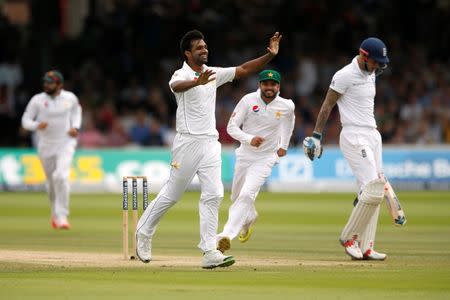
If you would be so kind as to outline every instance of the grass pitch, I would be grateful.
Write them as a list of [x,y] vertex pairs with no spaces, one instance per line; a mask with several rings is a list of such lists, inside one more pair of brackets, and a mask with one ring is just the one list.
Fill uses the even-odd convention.
[[[153,241],[153,256],[156,261],[146,265],[139,262],[125,262],[121,260],[121,194],[72,195],[70,220],[73,228],[68,231],[56,231],[50,228],[49,209],[45,193],[0,193],[0,299],[216,299],[273,299],[280,296],[289,299],[392,299],[401,297],[405,299],[450,299],[450,193],[426,192],[398,193],[409,221],[404,228],[393,227],[386,209],[382,207],[378,230],[376,249],[389,254],[388,260],[381,262],[350,261],[339,244],[338,237],[352,209],[353,194],[287,194],[262,192],[257,199],[257,208],[260,215],[252,238],[245,245],[234,240],[230,253],[236,257],[236,264],[225,269],[206,270],[200,269],[201,253],[196,247],[199,240],[198,219],[198,193],[186,193],[181,200],[162,220]],[[221,206],[220,230],[224,224],[230,202],[227,194]],[[12,260],[10,254],[16,254]]]

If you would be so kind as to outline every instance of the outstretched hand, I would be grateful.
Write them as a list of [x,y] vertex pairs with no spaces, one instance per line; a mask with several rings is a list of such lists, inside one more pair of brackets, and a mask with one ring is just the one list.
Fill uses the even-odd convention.
[[204,85],[214,80],[215,80],[215,76],[211,77],[213,78],[210,77],[216,73],[212,71],[214,70],[207,70],[203,72],[202,72],[197,79],[197,85]]
[[279,43],[282,37],[282,36],[279,32],[275,32],[275,34],[270,38],[269,47],[267,47],[267,50],[274,56],[278,54],[279,48]]

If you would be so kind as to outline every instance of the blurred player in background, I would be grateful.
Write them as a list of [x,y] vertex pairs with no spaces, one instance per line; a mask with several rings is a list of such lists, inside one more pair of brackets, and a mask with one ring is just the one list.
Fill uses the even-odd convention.
[[295,106],[292,100],[279,97],[281,76],[276,70],[264,70],[259,75],[259,89],[255,92],[246,95],[240,100],[230,118],[227,129],[230,136],[242,143],[236,151],[236,161],[233,179],[231,199],[232,203],[229,210],[229,216],[222,233],[218,234],[218,249],[223,252],[230,249],[232,239],[239,235],[239,241],[245,242],[250,238],[252,231],[252,225],[256,220],[258,215],[255,206],[255,201],[261,187],[270,175],[273,167],[278,162],[280,157],[285,157],[294,126],[295,118]]
[[28,104],[22,117],[22,125],[25,129],[37,132],[37,151],[47,178],[47,189],[51,207],[51,224],[54,229],[70,229],[70,224],[68,220],[70,194],[69,177],[71,164],[77,143],[78,132],[80,128],[82,119],[81,108],[77,97],[73,93],[63,89],[64,78],[62,74],[55,70],[46,72],[43,79],[43,92],[33,96]]
[[151,259],[151,241],[161,217],[178,201],[193,178],[197,173],[201,187],[201,194],[199,206],[200,224],[200,242],[198,246],[204,254],[202,262],[202,268],[226,267],[233,264],[235,259],[231,256],[225,256],[217,249],[216,240],[218,221],[218,211],[223,195],[223,187],[221,179],[221,146],[218,140],[215,116],[216,90],[222,85],[233,80],[245,77],[262,69],[278,53],[281,36],[278,32],[271,37],[267,54],[236,67],[222,68],[206,66],[209,52],[202,33],[196,30],[185,33],[180,44],[180,50],[185,61],[181,69],[176,70],[169,82],[170,89],[174,94],[177,102],[176,123],[177,134],[174,140],[172,148],[172,167],[169,179],[157,196],[149,205],[139,220],[136,236],[137,242],[137,255],[141,261],[148,263]]
[[376,121],[374,115],[374,99],[376,91],[375,85],[376,77],[386,68],[389,61],[385,44],[380,39],[372,37],[363,41],[359,50],[359,55],[354,58],[351,63],[340,70],[334,75],[318,116],[312,137],[305,138],[303,145],[305,153],[311,160],[321,157],[322,153],[321,141],[324,127],[333,107],[338,104],[342,128],[339,145],[344,156],[356,177],[359,188],[359,193],[353,210],[348,221],[341,234],[340,241],[345,248],[346,253],[354,259],[381,260],[386,259],[386,254],[375,252],[374,243],[380,205],[383,198],[386,180],[382,172],[382,143],[381,136],[377,129]]

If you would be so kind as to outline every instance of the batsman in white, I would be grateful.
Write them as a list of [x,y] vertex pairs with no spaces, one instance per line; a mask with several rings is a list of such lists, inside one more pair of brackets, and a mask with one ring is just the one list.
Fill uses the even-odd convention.
[[312,160],[321,157],[323,149],[321,145],[323,129],[332,109],[337,102],[339,110],[342,127],[339,144],[342,152],[357,180],[359,191],[354,207],[349,219],[340,236],[340,242],[344,246],[346,253],[354,259],[381,260],[386,259],[386,254],[374,251],[374,243],[380,205],[384,197],[384,189],[386,181],[382,171],[382,140],[375,121],[374,112],[375,84],[376,78],[387,66],[389,60],[384,42],[377,38],[371,37],[364,40],[360,46],[359,53],[349,64],[335,73],[318,116],[312,137],[304,138],[303,147],[306,155]]
[[82,119],[81,109],[77,96],[71,92],[63,89],[64,78],[60,71],[52,70],[45,73],[43,80],[43,86],[44,92],[34,95],[28,104],[22,117],[22,125],[25,129],[37,132],[37,149],[47,180],[47,188],[51,209],[51,224],[54,229],[70,229],[70,224],[68,220],[69,210],[70,192],[69,177],[71,164],[77,143],[78,132],[80,128]]
[[245,77],[262,69],[278,52],[281,35],[277,32],[272,36],[266,54],[236,67],[224,68],[206,66],[209,52],[202,33],[196,30],[186,33],[180,41],[180,50],[185,61],[181,69],[175,71],[169,83],[170,88],[174,94],[177,102],[176,123],[177,134],[174,140],[172,148],[172,166],[169,178],[157,196],[149,205],[139,220],[136,233],[137,245],[137,255],[142,262],[147,263],[151,260],[151,241],[161,217],[178,201],[196,173],[200,181],[201,191],[199,206],[200,228],[200,242],[198,246],[204,254],[201,267],[206,268],[224,267],[232,265],[235,261],[232,256],[225,256],[217,249],[216,238],[218,223],[218,211],[223,195],[223,187],[221,179],[221,146],[218,140],[215,116],[216,89],[231,80]]
[[270,175],[273,167],[278,162],[280,157],[285,157],[294,126],[295,118],[295,106],[292,100],[279,97],[281,76],[276,70],[264,70],[259,75],[259,89],[255,92],[246,95],[240,100],[230,118],[227,129],[230,135],[241,143],[240,147],[236,150],[236,161],[233,179],[231,199],[232,203],[229,209],[229,216],[223,230],[218,236],[218,249],[222,252],[230,249],[232,240],[239,234],[239,242],[246,242],[252,234],[252,227],[258,216],[255,206],[255,201],[261,187]]

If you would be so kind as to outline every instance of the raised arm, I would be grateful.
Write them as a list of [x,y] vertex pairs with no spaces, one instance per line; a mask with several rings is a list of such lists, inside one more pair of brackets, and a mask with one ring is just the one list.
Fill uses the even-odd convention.
[[271,38],[269,44],[267,48],[268,53],[262,56],[247,62],[237,67],[236,66],[236,70],[235,79],[243,78],[248,76],[263,69],[264,66],[269,62],[278,54],[279,48],[279,43],[282,37],[282,35],[277,31]]

